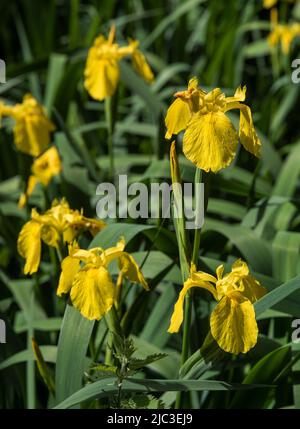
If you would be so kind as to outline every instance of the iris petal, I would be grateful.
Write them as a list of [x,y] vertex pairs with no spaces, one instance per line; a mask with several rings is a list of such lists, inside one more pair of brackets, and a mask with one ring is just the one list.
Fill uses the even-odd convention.
[[76,274],[73,284],[70,295],[74,307],[78,309],[84,317],[90,320],[98,320],[110,310],[114,302],[115,296],[115,287],[107,270],[103,267],[90,267],[87,265]]
[[128,278],[131,282],[135,282],[140,284],[145,288],[143,289],[149,290],[149,287],[138,265],[132,256],[128,253],[124,252],[120,258],[119,261],[120,269],[123,275],[124,276]]
[[57,295],[60,296],[69,292],[72,286],[73,281],[76,275],[80,268],[80,260],[72,257],[73,256],[67,256],[62,262],[61,267],[62,271],[60,277],[57,291]]
[[245,149],[257,157],[260,157],[261,147],[261,143],[257,135],[253,122],[251,110],[247,105],[236,102],[229,102],[226,107],[226,111],[236,109],[240,110],[239,137],[241,143]]
[[141,51],[137,50],[135,50],[132,55],[132,58],[133,66],[138,73],[148,82],[152,82],[154,78],[154,77],[153,73],[144,55]]
[[220,348],[227,352],[234,354],[245,353],[249,351],[256,344],[258,335],[258,329],[256,321],[254,308],[250,301],[237,291],[228,296],[224,296],[211,314],[210,323],[211,331],[212,335],[217,342]]
[[101,101],[107,97],[112,96],[116,90],[117,84],[119,80],[119,68],[117,60],[111,58],[99,59],[95,56],[88,59],[87,64],[85,71],[85,80],[84,84],[91,97],[97,100]]
[[191,115],[190,109],[187,103],[179,98],[177,98],[171,105],[168,110],[166,115],[165,122],[167,130],[165,137],[166,139],[170,139],[173,134],[177,134],[181,131],[185,129],[190,119]]
[[[190,288],[195,287],[199,287],[208,290],[216,299],[216,291],[214,287],[206,280],[209,275],[205,273],[201,276],[200,272],[197,273],[192,273],[191,277],[185,282],[183,287],[180,293],[177,301],[174,307],[174,310],[171,319],[170,325],[168,331],[169,333],[173,333],[178,332],[182,323],[184,314],[183,309],[184,299],[186,294]],[[212,275],[211,277],[216,280]]]
[[235,155],[238,142],[238,135],[231,122],[223,112],[214,112],[201,115],[200,113],[194,114],[185,131],[183,142],[183,151],[186,157],[199,168],[208,171],[216,172],[228,166],[232,161]]
[[24,225],[19,235],[17,245],[19,254],[23,257],[26,261],[24,269],[24,274],[31,274],[35,273],[38,269],[40,261],[41,253],[41,224],[33,220],[31,220]]

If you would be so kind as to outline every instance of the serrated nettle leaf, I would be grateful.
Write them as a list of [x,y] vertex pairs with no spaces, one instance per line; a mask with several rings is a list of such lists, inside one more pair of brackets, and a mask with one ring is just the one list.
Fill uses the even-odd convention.
[[167,357],[167,354],[162,354],[164,353],[160,354],[156,354],[150,355],[143,359],[131,358],[129,364],[129,368],[133,370],[137,370],[142,368],[157,361],[166,357]]

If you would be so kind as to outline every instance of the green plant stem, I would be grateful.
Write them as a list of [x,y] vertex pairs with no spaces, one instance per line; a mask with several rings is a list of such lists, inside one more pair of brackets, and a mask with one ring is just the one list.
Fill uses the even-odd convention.
[[114,364],[113,363],[113,346],[114,334],[116,334],[121,337],[123,337],[123,333],[120,324],[118,316],[118,314],[115,307],[113,306],[110,311],[106,314],[105,318],[108,328],[109,332],[108,334],[107,347],[105,357],[105,364],[110,365]]
[[[182,344],[182,349],[181,353],[180,366],[182,366],[185,362],[189,356],[190,346],[190,330],[192,315],[192,304],[193,292],[191,288],[187,293],[185,298],[184,307],[183,337]],[[201,229],[196,227],[194,235],[193,252],[191,261],[197,266],[198,255],[200,243]],[[175,408],[178,409],[182,408],[184,396],[183,392],[178,392],[176,399]],[[195,184],[202,182],[202,170],[197,168],[195,174]],[[184,278],[183,280],[186,281],[186,274],[183,274]],[[181,271],[184,273],[186,271],[185,269]]]
[[[192,257],[192,261],[195,266],[197,266],[198,257],[200,244],[201,232],[201,228],[196,228],[195,230],[194,237],[193,250]],[[197,168],[195,174],[195,185],[201,183],[203,178],[202,170]]]
[[[26,365],[26,377],[27,409],[35,409],[36,405],[36,399],[35,376],[35,361],[29,358]],[[30,292],[30,311],[27,318],[28,329],[27,332],[27,348],[28,352],[32,352],[32,339],[34,336],[33,322],[34,318],[34,312],[35,298],[34,300],[35,294],[34,285],[33,285]],[[38,281],[37,277],[35,279],[38,287]]]
[[107,97],[105,100],[105,114],[107,126],[108,134],[108,144],[109,166],[109,175],[112,180],[113,180],[114,176],[114,155],[113,140],[114,124],[113,105],[113,101],[112,97]]

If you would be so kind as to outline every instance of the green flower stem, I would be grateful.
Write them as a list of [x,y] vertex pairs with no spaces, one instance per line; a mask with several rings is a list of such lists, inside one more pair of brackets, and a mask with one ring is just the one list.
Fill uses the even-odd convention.
[[110,365],[114,364],[113,363],[113,350],[114,336],[115,334],[119,336],[119,337],[123,337],[123,332],[120,323],[118,315],[115,307],[113,306],[110,311],[106,314],[105,318],[108,328],[109,332],[108,336],[107,347],[105,357],[105,364]]
[[[185,363],[189,356],[190,346],[190,329],[192,314],[192,303],[193,293],[192,289],[187,292],[185,299],[184,306],[183,336],[181,358],[180,362],[181,366]],[[194,238],[192,257],[191,261],[197,266],[198,257],[200,242],[201,228],[195,229]],[[176,399],[175,409],[183,408],[183,402],[184,396],[183,392],[178,392]],[[202,179],[202,170],[197,168],[195,174],[195,183],[201,183]],[[183,276],[183,281],[185,281],[189,274],[189,266],[187,266],[185,261],[185,265],[182,270]]]
[[113,103],[113,98],[108,96],[105,100],[105,114],[107,126],[108,134],[108,144],[109,166],[109,174],[111,179],[115,178],[114,177],[114,155],[113,140],[114,124]]
[[[194,237],[193,250],[192,257],[192,261],[195,266],[197,266],[198,257],[200,244],[201,230],[201,228],[196,228],[195,230]],[[195,186],[203,181],[203,174],[201,169],[197,168],[195,174]]]
[[[35,361],[29,358],[26,365],[26,383],[27,405],[27,409],[35,409],[36,405],[36,397],[35,374]],[[27,332],[27,348],[28,352],[32,352],[32,339],[34,336],[33,322],[34,318],[35,293],[35,286],[39,287],[38,279],[36,274],[35,276],[35,282],[36,284],[31,287],[30,296],[30,303],[29,312],[27,316],[27,323],[28,327]]]
[[[180,192],[180,187],[182,184],[180,168],[176,152],[175,142],[173,142],[171,146],[170,155],[170,164],[173,189],[174,204],[175,208],[174,225],[175,227],[178,245],[180,265],[182,277],[183,284],[189,275],[190,251],[190,248],[186,231],[184,213],[184,204],[182,196],[182,192]],[[183,341],[181,355],[181,365],[184,363],[188,356],[189,350],[189,337],[188,332],[190,325],[191,315],[190,294],[187,294],[185,300],[184,324],[183,331]],[[177,409],[182,407],[183,396],[181,392],[177,393],[175,406]]]

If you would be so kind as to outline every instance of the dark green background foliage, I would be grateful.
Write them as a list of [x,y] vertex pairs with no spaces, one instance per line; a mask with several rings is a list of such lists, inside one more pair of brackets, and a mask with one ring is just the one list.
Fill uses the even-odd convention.
[[[289,57],[271,50],[266,40],[270,29],[269,14],[259,1],[180,0],[66,1],[11,0],[0,4],[0,55],[7,63],[7,84],[0,84],[0,98],[9,103],[20,102],[25,93],[30,92],[45,106],[56,125],[53,141],[63,159],[63,173],[52,182],[45,193],[41,187],[35,191],[26,210],[18,209],[18,200],[29,174],[31,159],[17,152],[14,146],[10,120],[3,118],[0,139],[0,315],[7,325],[7,344],[0,344],[0,408],[71,406],[79,403],[85,407],[102,407],[116,404],[118,391],[114,384],[116,369],[102,368],[96,376],[89,366],[104,361],[107,330],[105,320],[94,324],[84,319],[71,307],[54,295],[60,270],[55,253],[45,246],[39,272],[31,278],[23,276],[23,261],[16,251],[17,234],[30,215],[30,207],[46,210],[51,199],[65,196],[73,208],[84,208],[86,215],[95,216],[96,186],[108,178],[107,133],[103,103],[92,100],[83,88],[83,74],[87,50],[98,33],[107,34],[112,23],[117,25],[117,40],[138,39],[157,78],[151,87],[144,83],[124,61],[121,65],[121,80],[115,100],[116,120],[114,139],[116,173],[128,173],[131,181],[156,182],[170,179],[168,156],[169,144],[164,138],[164,115],[175,91],[185,88],[189,78],[196,75],[205,90],[220,86],[228,96],[241,84],[247,84],[247,104],[251,106],[255,125],[262,142],[262,157],[259,161],[241,148],[230,169],[205,177],[210,196],[200,245],[199,264],[201,269],[213,272],[221,261],[228,267],[238,257],[245,259],[253,272],[270,293],[255,305],[261,334],[257,346],[246,355],[233,357],[214,349],[212,353],[199,350],[209,330],[209,315],[214,303],[202,289],[195,292],[192,318],[190,359],[178,373],[182,334],[169,335],[167,330],[173,306],[181,286],[176,236],[170,220],[137,220],[111,221],[108,227],[96,237],[93,245],[111,246],[124,234],[128,250],[136,256],[151,287],[151,293],[141,292],[141,287],[125,285],[122,303],[122,325],[126,334],[130,334],[136,348],[134,357],[141,358],[166,352],[167,357],[149,359],[143,371],[124,380],[120,406],[172,407],[177,390],[189,390],[184,398],[186,407],[203,408],[261,408],[300,407],[299,364],[299,344],[291,344],[292,320],[300,317],[300,278],[299,249],[300,245],[299,184],[300,161],[299,100],[300,86],[291,82],[291,61],[299,55],[300,40],[294,41]],[[36,368],[30,340],[33,335],[39,344],[49,372],[56,379],[56,399],[50,395]],[[279,11],[282,19],[300,19],[300,7],[280,2]],[[193,181],[195,167],[180,155],[184,181]],[[89,236],[81,239],[81,247],[89,247]],[[238,125],[238,114],[231,114],[232,121]],[[178,136],[178,152],[183,139]],[[263,385],[254,391],[248,388]]]

